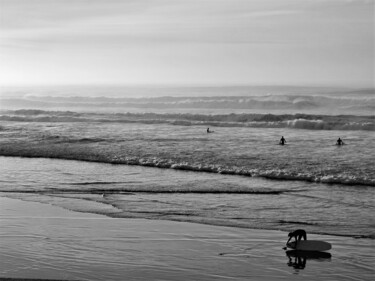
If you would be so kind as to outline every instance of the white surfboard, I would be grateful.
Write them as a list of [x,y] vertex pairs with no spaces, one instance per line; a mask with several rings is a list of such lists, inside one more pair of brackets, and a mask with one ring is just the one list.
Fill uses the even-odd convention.
[[291,242],[287,243],[287,247],[291,248],[292,249],[306,251],[326,251],[331,249],[332,247],[330,243],[322,241],[314,240],[301,240],[297,242],[297,246],[296,247],[296,242]]

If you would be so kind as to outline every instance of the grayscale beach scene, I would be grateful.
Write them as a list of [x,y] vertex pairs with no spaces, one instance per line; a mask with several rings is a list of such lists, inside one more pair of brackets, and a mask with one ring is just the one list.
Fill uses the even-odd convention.
[[45,280],[373,280],[375,259],[375,169],[374,0],[185,0],[90,1],[78,0],[0,0],[0,281]]

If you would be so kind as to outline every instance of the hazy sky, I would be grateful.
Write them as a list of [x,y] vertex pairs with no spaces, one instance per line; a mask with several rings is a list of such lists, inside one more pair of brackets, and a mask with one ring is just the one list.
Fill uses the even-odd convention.
[[286,84],[299,85],[303,84],[353,86],[374,86],[374,0],[120,0],[0,0],[0,84],[98,84],[105,83],[128,84],[206,84]]

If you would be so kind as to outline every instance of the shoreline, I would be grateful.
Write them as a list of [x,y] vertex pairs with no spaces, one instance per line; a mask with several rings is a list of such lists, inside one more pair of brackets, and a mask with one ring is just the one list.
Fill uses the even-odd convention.
[[333,246],[330,259],[306,257],[303,268],[292,264],[299,261],[294,257],[288,257],[283,249],[287,238],[285,232],[270,230],[244,229],[159,220],[112,218],[100,215],[74,212],[58,207],[45,204],[0,197],[1,218],[0,241],[0,278],[14,278],[18,280],[27,278],[57,280],[123,280],[124,276],[129,280],[135,279],[172,280],[224,280],[231,278],[238,280],[247,280],[251,278],[258,280],[318,280],[350,280],[355,277],[364,280],[370,280],[374,273],[371,262],[373,242],[360,239],[310,234],[309,238],[329,241]]
[[[224,175],[237,176],[249,178],[257,178],[265,180],[278,181],[290,181],[321,184],[330,185],[357,186],[366,188],[369,187],[375,187],[375,181],[366,182],[354,180],[354,182],[350,181],[331,177],[327,179],[314,178],[306,175],[298,176],[291,174],[281,174],[283,175],[268,173],[263,174],[255,173],[251,170],[241,169],[235,169],[228,167],[223,167],[222,170],[215,166],[207,166],[201,167],[196,165],[192,165],[184,163],[169,163],[165,160],[161,159],[155,162],[154,158],[144,158],[137,159],[133,157],[122,159],[106,159],[108,158],[94,159],[90,154],[80,159],[67,156],[57,155],[43,155],[44,152],[37,151],[35,155],[33,151],[19,151],[20,148],[17,148],[17,152],[13,151],[9,151],[5,152],[0,149],[0,157],[7,157],[33,159],[39,159],[37,158],[56,160],[71,161],[115,165],[120,165],[144,167],[157,169],[170,170],[175,170],[185,172],[192,172],[213,174]],[[247,193],[245,192],[214,192],[217,193]],[[8,150],[11,144],[5,144],[5,145]],[[173,191],[168,193],[179,193],[174,191]],[[146,162],[140,162],[142,159]]]

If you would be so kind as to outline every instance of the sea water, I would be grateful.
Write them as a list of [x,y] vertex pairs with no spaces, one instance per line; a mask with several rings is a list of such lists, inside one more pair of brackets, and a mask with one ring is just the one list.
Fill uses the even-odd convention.
[[[77,211],[97,213],[113,217],[159,219],[248,228],[291,230],[301,227],[312,233],[368,238],[375,238],[375,222],[373,218],[375,195],[374,157],[375,145],[374,99],[369,90],[280,89],[268,94],[255,95],[257,89],[241,88],[216,89],[157,89],[158,94],[148,88],[149,97],[122,97],[119,89],[111,96],[90,96],[90,91],[65,94],[61,90],[49,96],[39,90],[17,92],[16,98],[9,92],[3,94],[0,121],[0,163],[0,195],[53,204]],[[345,141],[344,147],[334,145],[339,137]],[[278,145],[282,135],[287,141],[285,146]],[[214,133],[207,133],[207,126]]]

